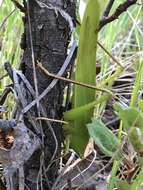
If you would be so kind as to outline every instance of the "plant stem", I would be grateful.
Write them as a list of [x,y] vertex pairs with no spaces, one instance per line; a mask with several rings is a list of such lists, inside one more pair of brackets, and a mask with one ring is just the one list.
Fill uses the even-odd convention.
[[138,93],[139,91],[142,78],[143,68],[143,60],[140,64],[136,77],[134,85],[134,88],[132,94],[130,106],[133,107],[135,107],[137,99],[138,99]]

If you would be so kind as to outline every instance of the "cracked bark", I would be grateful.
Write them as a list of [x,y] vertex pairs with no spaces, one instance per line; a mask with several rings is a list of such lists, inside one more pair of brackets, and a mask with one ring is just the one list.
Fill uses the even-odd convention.
[[[29,10],[31,23],[32,33],[32,38],[34,51],[35,61],[40,61],[43,65],[46,68],[52,73],[57,73],[61,67],[66,57],[67,53],[67,49],[70,37],[70,30],[67,22],[60,14],[56,15],[55,11],[45,8],[40,8],[34,0],[29,0]],[[55,87],[44,98],[41,102],[45,109],[49,118],[60,119],[62,115],[61,110],[63,99],[63,92],[65,85],[63,81],[59,81]],[[23,56],[21,63],[21,70],[34,88],[33,72],[31,54],[30,40],[28,20],[26,12],[24,20],[24,32],[22,40],[21,46],[24,51]],[[40,164],[40,157],[42,151],[38,150],[25,165],[25,182],[28,187],[32,190],[36,190],[36,182],[39,170]],[[60,157],[61,149],[61,144],[63,140],[62,128],[59,124],[55,123],[51,123],[57,138],[58,144],[58,150],[56,156],[57,160],[51,166],[47,173],[47,176],[51,186],[57,176],[58,166],[59,168],[59,162],[58,158]],[[46,166],[48,165],[53,154],[55,149],[55,144],[54,139],[46,123],[42,123],[42,127],[44,132],[44,158]],[[60,0],[53,1],[48,0],[39,0],[46,4],[51,3],[64,9],[75,20],[75,0],[69,0],[68,1]],[[39,94],[41,94],[51,81],[52,79],[46,76],[36,68],[37,77],[38,81],[38,86]],[[43,179],[43,186],[46,190],[50,187],[46,184]],[[30,103],[31,99],[32,98],[27,97]],[[25,122],[28,123],[27,119],[25,117]],[[25,10],[27,7],[26,2],[25,4]],[[36,111],[36,107],[32,109]]]

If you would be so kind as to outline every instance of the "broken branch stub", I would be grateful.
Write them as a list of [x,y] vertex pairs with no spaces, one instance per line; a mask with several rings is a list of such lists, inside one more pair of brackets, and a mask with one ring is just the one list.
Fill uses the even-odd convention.
[[[28,160],[37,149],[40,148],[40,142],[38,138],[29,130],[27,128],[23,122],[19,122],[14,126],[12,127],[14,131],[14,139],[13,146],[9,149],[1,148],[0,146],[0,163],[2,163],[4,170],[4,175],[6,179],[7,182],[13,177],[15,171],[16,172],[19,168],[23,167],[24,163]],[[9,128],[9,124],[14,124],[14,121],[9,123],[6,123],[6,120],[5,122]],[[0,125],[2,122],[3,121],[0,121]],[[7,188],[9,185],[7,184]],[[14,185],[12,184],[11,184],[12,186]]]
[[23,122],[19,122],[16,126],[13,127],[14,133],[14,141],[13,145],[11,149],[2,149],[0,146],[0,161],[5,169],[8,169],[12,168],[15,170],[17,170],[18,169],[20,165],[22,165],[30,158],[34,151],[40,147],[40,142],[38,138],[30,131],[27,128]]

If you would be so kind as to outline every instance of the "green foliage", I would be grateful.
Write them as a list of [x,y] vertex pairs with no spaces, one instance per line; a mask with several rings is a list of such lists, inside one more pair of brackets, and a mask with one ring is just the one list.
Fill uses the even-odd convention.
[[[86,8],[83,20],[80,31],[79,47],[78,48],[77,62],[75,76],[75,80],[88,84],[95,85],[96,71],[96,55],[97,37],[98,33],[97,30],[99,22],[100,8],[100,6],[98,0],[89,0],[89,1]],[[81,106],[93,101],[95,97],[95,93],[94,90],[90,89],[84,88],[81,86],[75,86],[74,89],[74,108]]]
[[[138,62],[141,58],[141,52],[143,49],[142,42],[141,37],[142,39],[142,33],[139,26],[138,28],[136,24],[138,22],[141,16],[142,12],[142,8],[138,6],[132,6],[128,11],[121,15],[118,19],[111,23],[105,26],[101,31],[99,35],[99,40],[104,46],[107,50],[115,52],[112,54],[116,56],[117,56],[119,60],[123,60],[121,61],[126,64],[130,61],[136,65],[136,67]],[[103,77],[106,78],[106,74],[109,70],[109,66],[111,67],[110,57],[109,56],[105,54],[105,52],[100,49],[98,49],[98,54],[99,58],[102,57],[101,65],[102,63],[101,70],[102,74],[101,81],[103,80]],[[123,2],[122,0],[117,0],[114,4],[112,8],[111,13],[112,14],[120,3],[124,3]],[[133,58],[133,55],[137,55],[137,52],[139,56],[134,56]],[[134,42],[131,41],[134,39]]]
[[131,104],[130,102],[131,107],[134,107],[136,105],[138,98],[138,93],[140,89],[141,85],[142,76],[143,70],[143,61],[141,61],[139,67],[138,71],[137,72],[135,81],[134,86],[133,93],[131,99]]
[[143,113],[143,101],[139,96],[138,99],[138,107]]
[[143,113],[139,110],[137,108],[133,108],[129,107],[130,108],[125,108],[119,104],[116,103],[114,107],[118,112],[118,114],[123,123],[124,128],[126,131],[128,135],[128,138],[130,142],[134,148],[134,149],[137,153],[142,154],[143,152]]
[[134,148],[135,151],[141,155],[143,155],[143,133],[140,128],[136,127],[132,127],[129,132],[128,135],[129,140]]
[[116,103],[114,106],[114,107],[116,110],[118,114],[118,115],[123,122],[124,129],[128,132],[131,128],[132,127],[136,127],[140,128],[141,131],[143,131],[143,115],[139,109],[135,108],[129,108],[131,107],[126,108],[122,106],[120,105],[122,104]]
[[[78,4],[77,2],[78,7],[77,5],[78,9],[78,15],[79,13],[78,18],[81,22],[83,19],[83,17],[85,10],[86,7],[88,2],[90,1],[88,0],[79,0]],[[98,2],[100,2],[100,10],[101,14],[99,15],[102,15],[105,9],[108,2],[108,0],[103,0]]]
[[[85,125],[87,123],[84,123],[85,119],[83,118],[88,114],[90,110],[93,110],[94,106],[95,106],[102,103],[103,102],[108,100],[111,96],[110,94],[103,94],[101,97],[92,102],[74,109],[71,110],[64,113],[64,119],[70,123],[64,126],[65,133],[67,134],[68,141],[70,141],[70,146],[77,151],[80,151],[78,152],[82,157],[84,152],[87,141],[86,141],[88,134],[88,132]],[[74,121],[76,120],[76,122],[83,122],[83,126],[81,125],[79,129],[79,127],[74,125]],[[79,138],[79,134],[82,135],[81,138]],[[81,151],[82,149],[82,153]],[[90,118],[89,119],[90,121]],[[84,127],[86,128],[83,128]]]
[[[22,53],[22,51],[20,47],[21,37],[23,31],[23,27],[22,16],[23,16],[17,8],[16,8],[11,0],[3,0],[5,1],[0,1],[0,76],[2,76],[6,73],[4,69],[4,62],[6,61],[10,61],[10,62],[13,66],[17,67],[19,66]],[[8,77],[7,77],[0,81],[0,94],[2,93],[4,88],[10,83],[10,81]],[[9,98],[7,102],[5,102],[5,105],[8,106],[8,110],[10,111],[7,115],[12,114],[10,113],[13,108],[14,100],[13,101],[13,96],[9,96]],[[23,2],[21,1],[23,0],[19,1],[17,2]]]
[[2,4],[0,8],[0,41],[1,45],[0,54],[0,65],[2,66],[4,62],[8,60],[9,61],[13,64],[15,65],[20,62],[21,51],[20,46],[21,36],[23,29],[23,25],[21,17],[22,17],[19,10],[17,10],[11,0],[5,0]]
[[115,185],[117,184],[117,181],[118,179],[116,175],[118,169],[120,164],[121,158],[120,160],[118,159],[119,160],[114,160],[114,162],[112,168],[110,180],[108,184],[107,185],[107,190],[113,190]]
[[[80,31],[79,47],[78,49],[77,62],[75,76],[75,80],[78,81],[88,84],[95,85],[96,73],[96,52],[97,40],[98,30],[97,32],[99,22],[100,14],[100,5],[98,1],[99,0],[89,0],[86,8],[83,20]],[[88,132],[85,125],[89,122],[93,114],[93,108],[84,113],[83,112],[82,118],[76,118],[76,120],[72,119],[73,121],[69,123],[72,128],[73,135],[70,142],[71,147],[77,151],[82,156],[89,138]],[[82,86],[76,86],[74,87],[73,108],[75,109],[85,105],[95,100],[95,91],[92,89],[83,88]],[[79,133],[82,138],[82,139],[79,146],[77,143],[79,140]]]
[[119,189],[120,190],[127,190],[128,189],[129,190],[131,186],[127,181],[123,180],[119,180],[117,184],[117,185]]
[[101,121],[102,120],[97,119],[93,119],[92,121],[93,122],[87,125],[87,126],[90,136],[91,137],[93,138],[95,142],[104,154],[106,154],[106,155],[111,157],[114,156],[117,151],[118,151],[119,147],[119,143],[118,139],[112,132],[112,131],[107,128]]
[[95,106],[102,103],[102,102],[106,101],[111,98],[111,94],[106,94],[108,93],[104,94],[99,98],[98,98],[94,101],[87,104],[71,110],[64,113],[64,118],[67,120],[72,121],[78,118],[83,119],[83,116],[88,113],[88,112],[94,108],[94,106]]

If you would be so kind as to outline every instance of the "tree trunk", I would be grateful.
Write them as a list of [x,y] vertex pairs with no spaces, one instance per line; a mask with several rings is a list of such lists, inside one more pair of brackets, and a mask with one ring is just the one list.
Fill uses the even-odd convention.
[[[34,0],[30,0],[27,4],[25,1],[25,6],[26,12],[24,20],[24,32],[22,40],[21,46],[24,51],[21,66],[22,71],[33,87],[34,89],[33,61],[32,63],[32,50],[31,46],[33,46],[34,54],[34,58],[35,64],[38,60],[50,72],[56,74],[62,66],[66,57],[67,53],[67,49],[70,38],[70,33],[69,24],[61,14],[52,9],[50,9],[44,6],[40,6],[39,2],[45,3],[47,5],[52,4],[52,6],[59,7],[68,13],[75,20],[75,0],[40,0],[38,1]],[[27,186],[31,190],[36,190],[37,184],[43,183],[43,189],[50,189],[54,181],[57,176],[57,172],[59,167],[59,160],[61,153],[61,144],[63,140],[63,134],[61,125],[54,122],[50,123],[55,133],[58,144],[58,148],[56,154],[54,158],[54,162],[51,163],[51,159],[54,153],[56,147],[55,142],[54,136],[46,122],[42,122],[42,124],[44,143],[42,149],[38,150],[34,154],[30,159],[25,165],[25,182]],[[63,100],[63,96],[65,85],[63,81],[59,81],[52,89],[40,102],[46,110],[47,116],[49,118],[57,119],[61,119],[62,115],[62,111],[61,111]],[[49,77],[49,78],[44,74],[36,66],[36,72],[38,84],[38,90],[40,95],[43,92],[53,79]],[[43,167],[47,168],[50,163],[50,167],[45,175]],[[38,112],[36,106],[32,109],[35,113],[36,116]],[[25,116],[25,121],[30,127],[30,124]],[[31,100],[31,97],[27,97],[30,104]],[[28,17],[28,12],[29,12],[30,21]],[[32,126],[31,129],[35,132]],[[31,28],[31,35],[30,33],[30,27]],[[38,174],[40,176],[38,179]],[[32,38],[30,38],[30,34]]]

